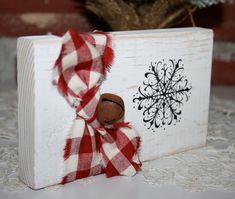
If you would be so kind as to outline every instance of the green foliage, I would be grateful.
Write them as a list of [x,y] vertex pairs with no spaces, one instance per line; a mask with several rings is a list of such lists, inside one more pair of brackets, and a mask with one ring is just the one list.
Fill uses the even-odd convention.
[[202,8],[216,4],[221,3],[222,3],[226,0],[190,0],[190,2],[200,8]]

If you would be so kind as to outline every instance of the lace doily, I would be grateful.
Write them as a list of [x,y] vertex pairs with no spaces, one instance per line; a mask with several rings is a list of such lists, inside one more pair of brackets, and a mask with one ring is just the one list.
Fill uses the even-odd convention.
[[210,105],[209,122],[209,128],[207,140],[207,147],[205,147],[161,158],[151,162],[144,163],[141,175],[142,174],[145,178],[145,182],[159,186],[170,184],[174,184],[188,191],[203,191],[211,189],[223,191],[235,191],[235,102],[230,102],[225,100],[212,97]]
[[18,178],[18,146],[17,139],[18,141],[17,132],[17,96],[16,91],[11,91],[9,92],[0,93],[0,187],[11,191],[22,190],[26,187]]
[[[210,106],[209,127],[207,142],[207,147],[205,147],[161,158],[151,162],[145,162],[140,173],[144,178],[147,183],[159,186],[174,184],[188,191],[203,191],[211,189],[222,191],[235,191],[235,102],[228,101],[212,97]],[[0,92],[0,177],[0,188],[12,191],[26,190],[26,186],[18,179],[18,175],[17,126],[17,102],[16,91]],[[92,178],[90,179],[80,180],[79,183],[87,183],[89,184],[93,182]]]

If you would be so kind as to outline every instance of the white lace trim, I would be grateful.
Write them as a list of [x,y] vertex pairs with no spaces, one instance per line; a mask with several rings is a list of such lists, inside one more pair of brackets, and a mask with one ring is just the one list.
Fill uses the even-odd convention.
[[[146,182],[157,186],[161,186],[170,184],[174,184],[188,191],[203,191],[211,189],[219,191],[229,191],[235,190],[235,102],[232,102],[212,97],[210,109],[209,129],[207,141],[207,147],[165,157],[156,160],[151,162],[144,163],[140,174],[144,176]],[[0,178],[0,188],[12,191],[26,190],[26,186],[18,179],[18,167],[17,134],[17,105],[16,92],[14,91],[4,93],[0,93]],[[93,183],[93,177],[82,180],[79,180],[78,183],[87,184]],[[61,186],[54,186],[46,189],[56,189]]]

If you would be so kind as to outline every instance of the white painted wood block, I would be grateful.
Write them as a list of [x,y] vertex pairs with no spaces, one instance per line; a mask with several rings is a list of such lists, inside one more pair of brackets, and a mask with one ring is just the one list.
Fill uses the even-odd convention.
[[[124,99],[126,112],[124,121],[129,121],[142,137],[141,156],[141,161],[150,160],[165,155],[174,153],[197,147],[204,146],[206,142],[210,87],[213,35],[212,30],[200,28],[184,28],[180,29],[170,29],[120,32],[111,32],[115,57],[112,67],[101,87],[101,91],[117,94]],[[52,67],[59,53],[61,45],[61,39],[55,36],[31,36],[18,38],[18,114],[19,136],[19,156],[20,178],[29,186],[36,189],[59,183],[61,180],[64,168],[63,149],[67,133],[72,124],[75,115],[74,111],[60,94],[52,83]],[[187,86],[190,87],[190,91],[185,92],[189,97],[188,101],[182,100],[182,105],[177,109],[181,111],[179,122],[174,119],[170,125],[166,124],[156,128],[149,128],[150,122],[143,122],[143,109],[139,111],[137,101],[133,102],[139,87],[144,88],[143,82],[151,83],[145,74],[150,71],[151,62],[155,67],[160,60],[169,67],[166,73],[168,80],[173,68],[170,64],[171,59],[177,61],[181,59],[180,65],[184,68],[176,79],[185,76],[183,79],[188,79]],[[163,120],[163,113],[156,116],[157,123],[161,124]],[[178,99],[179,97],[171,90],[170,92]],[[161,76],[163,71],[161,67],[158,72]],[[152,92],[147,88],[148,96]],[[170,98],[165,99],[167,104]],[[184,86],[181,81],[181,88]],[[162,93],[157,92],[162,97]]]

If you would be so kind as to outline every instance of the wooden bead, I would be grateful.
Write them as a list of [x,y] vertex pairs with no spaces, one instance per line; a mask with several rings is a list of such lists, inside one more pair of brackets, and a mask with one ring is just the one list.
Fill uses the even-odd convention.
[[97,107],[97,120],[103,125],[109,125],[114,123],[121,119],[124,115],[125,110],[124,105],[122,98],[116,95],[108,93],[103,93],[105,94],[102,94],[99,100]]

